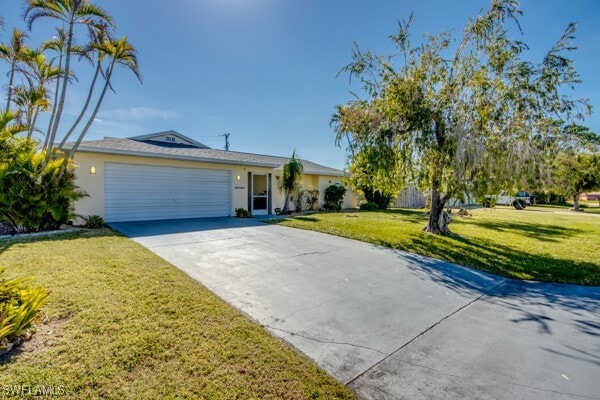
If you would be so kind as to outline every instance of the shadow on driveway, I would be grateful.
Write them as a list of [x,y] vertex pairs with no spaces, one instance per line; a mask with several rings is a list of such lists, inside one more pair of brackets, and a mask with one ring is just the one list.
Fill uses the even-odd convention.
[[259,218],[250,218],[217,217],[213,218],[201,218],[168,220],[140,221],[110,223],[109,226],[114,229],[131,238],[136,238],[152,236],[168,235],[184,233],[210,231],[237,228],[243,228],[262,225]]

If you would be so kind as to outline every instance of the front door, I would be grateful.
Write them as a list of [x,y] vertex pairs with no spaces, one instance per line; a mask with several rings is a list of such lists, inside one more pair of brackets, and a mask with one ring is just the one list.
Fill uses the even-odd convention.
[[268,174],[264,173],[252,173],[251,186],[251,215],[268,215],[269,191],[269,183]]

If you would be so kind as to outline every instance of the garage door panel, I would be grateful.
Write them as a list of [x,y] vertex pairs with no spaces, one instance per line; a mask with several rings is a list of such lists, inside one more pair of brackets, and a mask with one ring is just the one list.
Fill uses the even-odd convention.
[[191,218],[226,216],[230,215],[231,203],[231,172],[223,170],[214,170],[111,163],[105,163],[105,219],[109,222],[166,219]]

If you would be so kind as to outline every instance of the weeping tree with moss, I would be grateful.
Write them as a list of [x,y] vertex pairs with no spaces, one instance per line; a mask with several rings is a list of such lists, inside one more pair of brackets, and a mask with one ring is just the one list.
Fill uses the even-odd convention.
[[300,188],[300,182],[303,176],[304,168],[300,159],[296,158],[295,150],[289,159],[284,163],[281,178],[279,182],[279,189],[283,192],[285,197],[284,204],[281,214],[290,213],[290,198],[293,194],[298,192]]
[[[362,83],[365,96],[338,108],[333,120],[338,143],[347,138],[350,148],[359,148],[375,138],[381,138],[386,147],[400,158],[393,175],[403,184],[415,182],[430,193],[429,220],[424,230],[436,234],[450,234],[445,206],[451,198],[466,193],[477,195],[494,192],[500,188],[511,188],[546,179],[549,173],[543,166],[564,125],[590,112],[588,101],[569,97],[563,91],[580,82],[568,53],[575,49],[573,42],[576,24],[569,24],[564,33],[538,63],[527,61],[524,57],[528,48],[522,41],[511,37],[511,32],[520,32],[519,17],[522,13],[516,0],[493,0],[489,8],[467,22],[461,36],[455,37],[449,32],[425,36],[419,44],[411,43],[409,34],[412,17],[399,23],[398,32],[390,37],[397,50],[396,54],[384,57],[355,47],[352,62],[341,70]],[[375,180],[375,189],[384,190],[390,187],[384,180]],[[350,153],[350,165],[355,160]]]

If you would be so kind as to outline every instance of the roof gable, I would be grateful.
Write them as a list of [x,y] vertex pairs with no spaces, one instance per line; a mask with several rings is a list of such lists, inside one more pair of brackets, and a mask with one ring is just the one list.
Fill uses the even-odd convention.
[[211,148],[186,136],[173,130],[172,130],[143,135],[131,137],[127,139],[143,142],[150,143],[154,145],[169,147],[183,147],[194,148],[209,149]]

